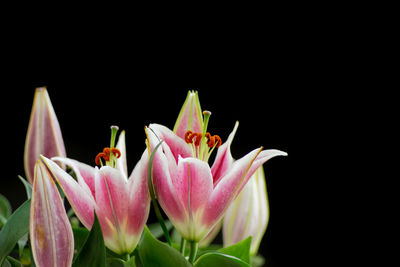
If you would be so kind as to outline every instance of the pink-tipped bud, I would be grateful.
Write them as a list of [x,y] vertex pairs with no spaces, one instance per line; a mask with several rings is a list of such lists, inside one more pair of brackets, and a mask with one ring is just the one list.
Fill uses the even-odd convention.
[[34,167],[37,160],[41,154],[49,158],[56,156],[66,157],[66,154],[64,144],[59,124],[47,91],[45,87],[41,87],[36,89],[34,97],[32,109],[25,143],[24,162],[25,171],[28,181],[33,184]]

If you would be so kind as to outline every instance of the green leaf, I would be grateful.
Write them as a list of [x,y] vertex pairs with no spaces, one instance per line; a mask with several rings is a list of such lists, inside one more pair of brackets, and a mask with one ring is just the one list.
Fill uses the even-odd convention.
[[135,262],[135,257],[131,257],[129,261],[123,261],[122,259],[118,258],[111,258],[107,259],[107,267],[136,267]]
[[76,252],[82,251],[81,250],[83,246],[87,240],[90,232],[86,228],[78,227],[73,227],[72,230],[73,230],[74,240],[74,248]]
[[19,261],[9,256],[8,255],[7,259],[11,266],[14,267],[23,267],[22,263]]
[[[160,224],[158,223],[155,223],[147,225],[148,227],[148,228],[153,236],[158,239],[159,238],[164,234],[163,230]],[[170,231],[171,230],[173,226],[171,222],[168,220],[166,220],[165,223],[165,225],[168,231]]]
[[20,238],[24,236],[29,230],[30,203],[30,200],[27,200],[10,216],[7,222],[4,226],[0,233],[0,266],[6,257],[12,250]]
[[12,267],[11,263],[6,259],[7,260],[3,260],[5,261],[0,265],[2,267]]
[[24,186],[27,194],[27,198],[30,199],[31,199],[32,191],[32,187],[30,183],[29,185],[29,182],[21,176],[19,174],[18,177],[20,179]]
[[79,253],[72,266],[75,267],[83,267],[92,266],[101,267],[105,267],[106,255],[106,251],[103,237],[100,224],[98,220],[96,213],[92,228],[86,241]]
[[10,204],[6,197],[1,194],[0,195],[0,227],[4,226],[6,224],[7,220],[10,216],[12,212],[12,209]]
[[178,251],[166,244],[154,238],[149,230],[146,225],[144,230],[142,238],[139,244],[138,250],[141,261],[144,267],[187,267],[192,266]]
[[194,263],[194,267],[222,267],[226,266],[233,267],[251,267],[249,264],[243,261],[236,257],[218,252],[210,252],[205,254],[198,258],[196,262]]
[[236,257],[240,259],[245,262],[250,264],[250,249],[252,237],[250,235],[249,237],[233,245],[218,250],[218,252]]

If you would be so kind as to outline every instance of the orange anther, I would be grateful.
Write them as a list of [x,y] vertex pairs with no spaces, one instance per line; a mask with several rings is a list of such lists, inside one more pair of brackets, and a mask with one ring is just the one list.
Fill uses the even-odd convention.
[[215,140],[217,149],[222,143],[222,140],[221,139],[218,135],[214,135],[213,137]]
[[100,159],[105,156],[105,153],[104,152],[100,152],[99,155],[98,153],[95,159],[96,166],[97,165],[102,165],[100,163]]
[[200,133],[194,133],[196,134],[192,134],[196,136],[195,143],[194,142],[195,146],[199,146],[200,145],[201,137],[202,139],[202,134]]
[[117,148],[116,148],[112,148],[111,151],[118,159],[121,155],[120,149],[119,151]]
[[184,136],[184,138],[186,142],[187,143],[191,143],[189,140],[189,139],[192,134],[192,130],[191,132],[190,130],[186,132]]

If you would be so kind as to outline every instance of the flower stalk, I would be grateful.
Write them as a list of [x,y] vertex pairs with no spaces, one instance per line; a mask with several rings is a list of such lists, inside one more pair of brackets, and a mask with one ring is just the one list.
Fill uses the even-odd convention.
[[193,264],[197,254],[198,248],[198,242],[194,241],[189,241],[190,245],[190,250],[189,261],[192,265]]

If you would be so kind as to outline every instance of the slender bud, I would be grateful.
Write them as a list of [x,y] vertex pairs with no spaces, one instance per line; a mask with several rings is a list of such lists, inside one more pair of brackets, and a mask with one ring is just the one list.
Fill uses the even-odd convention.
[[258,249],[263,236],[266,230],[269,218],[269,211],[268,200],[266,190],[265,177],[262,165],[257,170],[250,179],[236,199],[229,207],[225,215],[223,225],[223,240],[224,246],[230,246],[252,235],[252,238],[250,252],[253,255],[257,254]]
[[39,159],[39,155],[41,154],[49,158],[56,156],[66,157],[66,153],[60,127],[54,110],[47,91],[45,87],[41,87],[36,89],[34,97],[32,110],[31,114],[25,143],[24,160],[24,164],[26,176],[29,181],[32,185],[34,172],[34,167],[37,159]]

